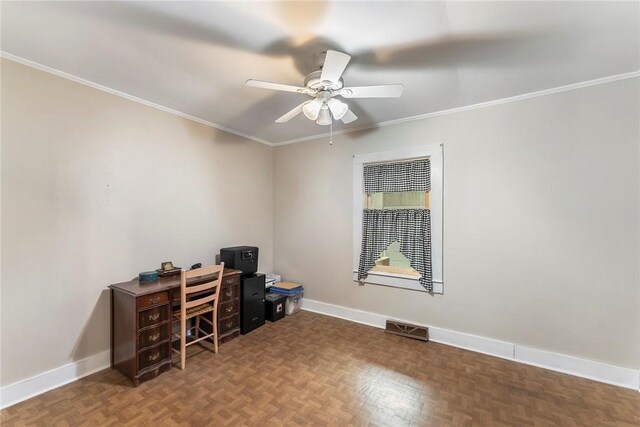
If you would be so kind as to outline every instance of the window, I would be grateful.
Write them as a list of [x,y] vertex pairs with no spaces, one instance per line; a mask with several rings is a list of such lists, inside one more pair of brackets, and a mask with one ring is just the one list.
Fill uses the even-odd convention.
[[[362,241],[363,209],[430,209],[431,217],[431,246],[433,293],[443,293],[442,260],[442,228],[443,160],[443,148],[439,144],[410,149],[360,155],[354,156],[354,233],[353,264],[354,280],[357,280],[357,273]],[[428,158],[431,165],[431,187],[429,192],[417,191],[364,193],[363,171],[364,165],[422,159]],[[365,283],[390,286],[421,291],[425,291],[418,281],[420,274],[411,267],[409,259],[400,252],[400,244],[394,240],[383,250],[365,279]]]
[[[408,191],[406,192],[390,192],[364,193],[367,208],[372,209],[418,209],[429,208],[429,192],[415,191]],[[371,271],[403,274],[415,276],[419,276],[419,273],[411,267],[409,259],[400,252],[400,245],[398,241],[393,241],[380,255],[375,266]]]

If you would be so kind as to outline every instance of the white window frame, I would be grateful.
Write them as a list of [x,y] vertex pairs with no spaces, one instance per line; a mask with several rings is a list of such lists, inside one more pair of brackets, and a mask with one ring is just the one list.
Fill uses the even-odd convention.
[[[430,191],[431,227],[432,270],[433,280],[433,293],[438,294],[444,293],[443,273],[443,150],[443,144],[432,144],[414,148],[356,155],[353,158],[353,276],[353,280],[357,282],[357,276],[362,240],[362,223],[364,204],[363,168],[364,164],[416,159],[426,157],[430,158],[431,187]],[[402,274],[370,271],[364,283],[428,292],[420,284],[416,276]]]

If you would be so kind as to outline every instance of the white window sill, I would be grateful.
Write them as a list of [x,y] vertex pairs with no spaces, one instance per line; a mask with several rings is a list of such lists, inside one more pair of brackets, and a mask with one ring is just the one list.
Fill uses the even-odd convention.
[[[396,274],[380,272],[369,272],[368,277],[363,281],[367,284],[371,284],[406,289],[428,293],[420,284],[418,280],[415,276],[410,275]],[[433,280],[433,294],[443,294],[443,282],[441,281]],[[353,271],[353,280],[358,283],[357,275],[357,271]]]

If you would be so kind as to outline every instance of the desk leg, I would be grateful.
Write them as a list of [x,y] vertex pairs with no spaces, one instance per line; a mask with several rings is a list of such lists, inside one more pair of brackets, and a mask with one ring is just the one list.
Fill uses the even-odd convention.
[[114,312],[114,292],[112,288],[110,291],[110,311],[111,315],[110,324],[110,337],[111,345],[110,350],[111,350],[110,354],[110,358],[111,368],[114,368]]

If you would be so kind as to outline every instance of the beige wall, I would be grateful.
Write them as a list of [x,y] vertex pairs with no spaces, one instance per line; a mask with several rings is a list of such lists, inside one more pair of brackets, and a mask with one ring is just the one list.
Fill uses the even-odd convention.
[[107,284],[132,279],[138,272],[158,268],[161,261],[170,260],[185,268],[197,262],[212,263],[221,246],[252,244],[260,247],[260,270],[269,271],[272,267],[272,148],[5,60],[2,61],[2,344],[1,385],[5,385],[109,349],[109,302]]
[[[639,208],[640,204],[638,78],[539,98],[334,137],[333,147],[324,139],[274,149],[4,60],[2,64],[2,215],[1,386],[109,349],[108,284],[129,279],[169,258],[182,267],[197,262],[211,262],[221,246],[253,243],[261,248],[260,270],[273,270],[306,286],[304,297],[631,368],[640,368]],[[361,287],[352,282],[352,155],[441,142],[445,145],[445,294],[436,296],[372,285]]]
[[[639,187],[639,84],[637,78],[562,93],[335,137],[333,147],[325,139],[275,148],[274,269],[287,279],[305,284],[305,298],[349,307],[541,349],[631,368],[640,368]],[[360,286],[352,282],[352,154],[382,151],[434,143],[445,143],[444,296],[372,285]]]

